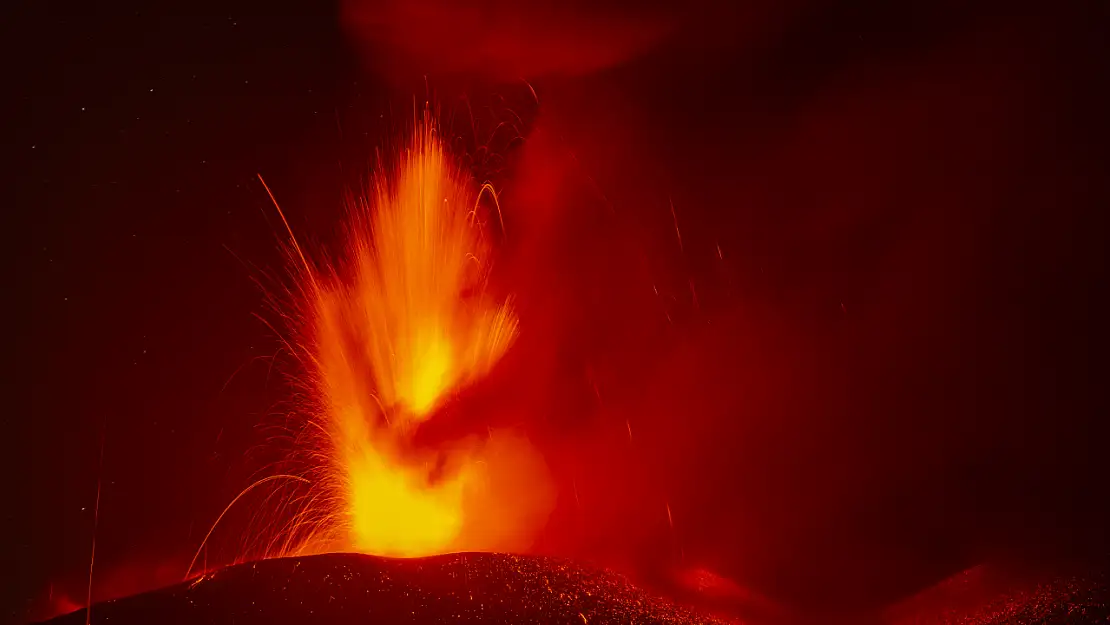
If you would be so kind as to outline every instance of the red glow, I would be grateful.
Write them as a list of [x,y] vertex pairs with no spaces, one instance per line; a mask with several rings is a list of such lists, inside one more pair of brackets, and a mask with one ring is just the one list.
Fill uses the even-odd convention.
[[385,47],[391,50],[388,71],[398,71],[402,65],[402,56],[421,71],[464,72],[509,80],[548,74],[576,75],[593,72],[620,64],[650,49],[669,33],[673,26],[664,15],[651,13],[623,14],[554,2],[521,3],[510,0],[487,0],[463,3],[452,0],[346,0],[343,4],[346,26],[355,41],[372,49]]
[[[181,581],[182,562],[170,560],[158,562],[135,560],[122,564],[105,566],[94,576],[91,591],[92,600],[94,604],[146,592],[154,588],[168,586]],[[51,583],[29,612],[32,620],[48,619],[84,608],[89,591],[88,580],[75,579],[62,583]]]

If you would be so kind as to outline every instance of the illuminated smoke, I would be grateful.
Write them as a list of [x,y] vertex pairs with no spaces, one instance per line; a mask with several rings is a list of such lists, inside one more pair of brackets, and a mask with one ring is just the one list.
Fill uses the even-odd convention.
[[453,393],[486,375],[512,345],[519,328],[509,298],[492,296],[487,288],[493,252],[484,224],[492,213],[483,206],[477,186],[455,166],[426,118],[391,176],[378,178],[369,193],[352,205],[345,242],[346,257],[325,271],[314,270],[305,262],[302,280],[305,365],[317,406],[310,425],[323,435],[308,437],[327,466],[320,476],[321,494],[309,498],[308,506],[324,506],[329,546],[322,545],[319,534],[310,539],[307,550],[342,549],[383,555],[416,556],[463,550],[520,550],[528,547],[549,512],[552,495],[543,461],[521,434],[495,430],[429,450],[412,446],[410,436]]

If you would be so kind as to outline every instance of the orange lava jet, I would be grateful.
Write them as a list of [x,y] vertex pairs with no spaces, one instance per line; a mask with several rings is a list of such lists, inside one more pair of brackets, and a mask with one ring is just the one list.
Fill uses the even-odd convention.
[[300,552],[342,549],[389,556],[421,556],[454,551],[518,551],[527,549],[549,514],[554,498],[544,462],[525,437],[509,430],[495,430],[430,450],[412,445],[411,433],[455,392],[485,376],[513,344],[519,329],[510,299],[493,297],[487,289],[492,253],[477,185],[453,163],[431,123],[425,118],[391,177],[378,177],[370,193],[352,205],[345,242],[346,258],[324,272],[312,269],[294,242],[306,270],[301,280],[305,364],[310,373],[308,386],[316,401],[312,455],[327,465],[320,480],[326,492],[309,498],[307,506],[327,507],[328,530],[313,537]]

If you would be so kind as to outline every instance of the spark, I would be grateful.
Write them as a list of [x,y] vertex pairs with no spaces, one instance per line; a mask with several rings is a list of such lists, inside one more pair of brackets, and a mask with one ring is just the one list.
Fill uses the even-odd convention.
[[673,201],[674,200],[668,197],[670,210],[676,234],[678,244],[680,252],[684,251],[682,238]]
[[314,291],[318,289],[313,272],[284,214],[274,195],[260,174],[256,174],[258,178],[272,202],[280,217],[288,233],[290,241],[301,260],[307,276],[311,279]]
[[567,148],[567,152],[577,167],[579,172],[583,175],[593,188],[593,189],[606,205],[610,213],[615,214],[615,209],[611,201],[593,177],[587,171],[573,150]]
[[199,576],[189,584],[188,588],[191,590],[198,586],[201,583],[207,579],[209,579],[208,575],[203,574]]
[[499,197],[494,187],[488,181],[481,186],[477,197],[475,201],[474,209],[471,214],[476,214],[478,209],[478,205],[483,194],[489,194],[492,199],[497,212],[503,238],[507,235],[503,215],[501,210]]
[[100,449],[97,474],[97,486],[96,497],[94,507],[94,514],[93,533],[90,553],[89,578],[87,590],[86,607],[86,625],[89,625],[91,617],[93,576],[96,547],[96,536],[98,527],[99,509],[101,492],[106,423],[102,427],[100,441]]
[[217,518],[205,536],[197,550],[187,569],[183,579],[188,580],[199,556],[213,532],[230,509],[245,495],[257,487],[265,483],[280,479],[286,479],[304,482],[308,482],[308,480],[300,476],[292,475],[279,474],[273,475],[257,480],[242,490],[225,508]]
[[528,88],[533,97],[536,104],[539,104],[539,98],[537,93],[533,86],[530,83],[530,82],[523,78],[520,78]]

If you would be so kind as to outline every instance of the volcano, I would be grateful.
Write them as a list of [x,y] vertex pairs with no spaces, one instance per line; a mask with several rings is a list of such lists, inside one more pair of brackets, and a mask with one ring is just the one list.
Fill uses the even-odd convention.
[[[463,553],[412,559],[397,559],[359,554],[333,554],[265,560],[228,567],[170,587],[93,606],[91,622],[119,625],[160,624],[253,624],[456,623],[555,623],[596,625],[604,623],[649,624],[723,623],[727,622],[677,606],[636,587],[621,575],[585,568],[565,560],[489,553]],[[47,621],[52,625],[74,625],[87,622],[85,609]]]
[[[816,622],[781,613],[754,621],[724,618],[679,605],[634,585],[624,576],[553,558],[486,553],[463,553],[411,559],[388,558],[361,554],[336,553],[310,556],[271,559],[230,566],[167,588],[94,605],[89,622],[117,625],[162,624],[248,625],[381,623],[386,624],[478,623],[499,624],[545,623],[574,625],[625,624],[706,624],[752,622]],[[1019,572],[999,565],[981,565],[959,573],[878,614],[839,620],[844,623],[1007,625],[1103,624],[1110,620],[1110,588],[1104,570]],[[76,625],[87,622],[84,609],[48,621],[43,625]]]

